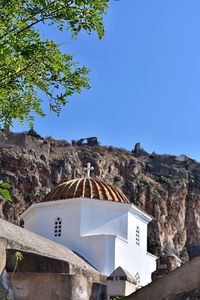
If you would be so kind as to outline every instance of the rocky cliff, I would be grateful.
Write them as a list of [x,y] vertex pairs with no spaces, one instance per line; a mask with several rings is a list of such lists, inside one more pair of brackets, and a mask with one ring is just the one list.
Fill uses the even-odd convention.
[[141,149],[138,143],[132,152],[112,147],[104,147],[96,143],[73,142],[73,145],[65,141],[60,141],[49,138],[43,138],[33,133],[9,133],[6,140],[0,136],[0,179],[9,182],[12,186],[11,193],[13,200],[13,206],[6,202],[2,203],[1,216],[14,223],[19,223],[19,215],[34,202],[40,202],[47,193],[57,184],[61,181],[86,175],[83,169],[87,162],[91,162],[94,167],[93,176],[99,178],[120,188],[132,202],[154,217],[149,227],[148,242],[149,251],[159,256],[172,256],[176,258],[176,264],[187,261],[189,257],[200,255],[200,163],[185,156],[159,155],[155,153],[149,154]]

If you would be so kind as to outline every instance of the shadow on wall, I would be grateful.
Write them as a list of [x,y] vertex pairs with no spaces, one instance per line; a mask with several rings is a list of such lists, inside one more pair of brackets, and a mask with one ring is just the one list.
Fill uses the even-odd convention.
[[106,298],[107,293],[107,289],[106,285],[104,285],[97,283],[93,283],[92,286],[92,293],[90,299],[91,300],[105,300]]

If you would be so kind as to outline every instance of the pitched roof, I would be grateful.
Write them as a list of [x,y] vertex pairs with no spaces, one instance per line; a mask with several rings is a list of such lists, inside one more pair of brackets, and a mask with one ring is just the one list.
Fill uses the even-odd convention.
[[135,280],[134,276],[131,275],[128,271],[121,267],[116,268],[113,272],[112,272],[108,278],[108,281],[110,277],[118,276],[123,277],[125,277],[127,281],[130,281],[128,282],[136,284],[136,280]]

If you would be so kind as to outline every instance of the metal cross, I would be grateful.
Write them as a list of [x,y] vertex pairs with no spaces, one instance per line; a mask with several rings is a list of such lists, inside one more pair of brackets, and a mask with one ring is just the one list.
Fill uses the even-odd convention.
[[87,173],[86,178],[90,178],[90,171],[94,170],[94,167],[92,167],[90,162],[88,162],[87,165],[88,166],[83,169],[87,171]]

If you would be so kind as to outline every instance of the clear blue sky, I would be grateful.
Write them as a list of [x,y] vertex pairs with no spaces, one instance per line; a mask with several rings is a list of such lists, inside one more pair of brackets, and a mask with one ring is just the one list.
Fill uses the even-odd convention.
[[[111,0],[110,7],[105,18],[106,35],[100,42],[95,35],[89,36],[82,32],[77,40],[70,40],[68,34],[62,34],[54,30],[49,31],[49,27],[41,29],[43,36],[52,38],[58,42],[63,42],[62,50],[75,55],[75,59],[92,70],[90,74],[92,89],[84,91],[81,95],[73,96],[68,104],[62,111],[60,118],[47,111],[47,115],[44,119],[36,118],[35,130],[44,136],[52,136],[70,141],[84,137],[97,136],[103,145],[110,145],[132,149],[136,142],[140,142],[144,149],[150,152],[177,154],[185,154],[200,161],[200,24],[200,0],[190,0],[121,0],[116,2]],[[23,128],[16,124],[14,130],[20,132]]]

